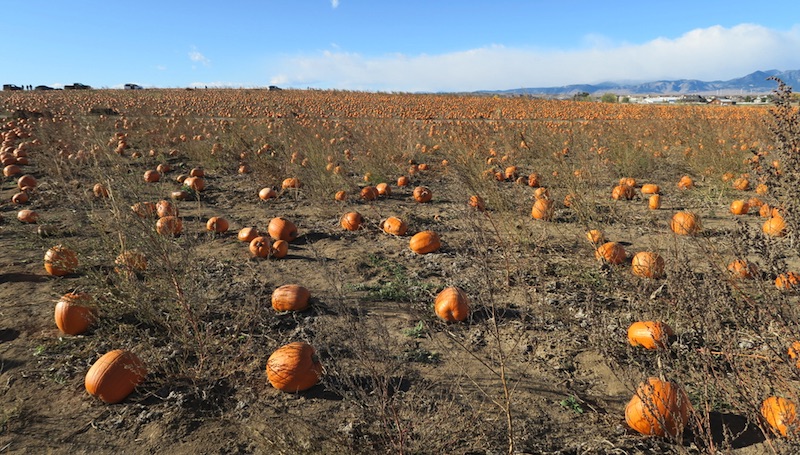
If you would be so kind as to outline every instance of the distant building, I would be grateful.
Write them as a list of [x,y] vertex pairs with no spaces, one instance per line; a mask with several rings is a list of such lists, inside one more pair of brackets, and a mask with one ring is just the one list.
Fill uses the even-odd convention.
[[708,102],[710,103],[707,104],[716,105],[735,105],[736,101],[733,100],[728,98],[715,98]]
[[19,86],[12,84],[4,84],[3,87],[3,91],[17,91],[22,90],[24,89],[20,86]]

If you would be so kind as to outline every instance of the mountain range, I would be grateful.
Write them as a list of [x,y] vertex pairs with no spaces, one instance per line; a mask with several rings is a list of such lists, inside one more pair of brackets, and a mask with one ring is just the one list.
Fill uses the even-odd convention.
[[482,91],[477,93],[505,95],[510,96],[516,95],[561,96],[569,96],[584,92],[593,95],[601,95],[605,93],[613,93],[619,95],[683,95],[687,94],[710,95],[742,95],[769,94],[777,87],[777,83],[768,77],[778,77],[785,83],[793,88],[800,87],[800,70],[767,70],[754,72],[745,76],[724,81],[705,81],[690,79],[666,80],[638,83],[605,82],[596,84],[579,84],[556,87],[523,88],[493,91]]

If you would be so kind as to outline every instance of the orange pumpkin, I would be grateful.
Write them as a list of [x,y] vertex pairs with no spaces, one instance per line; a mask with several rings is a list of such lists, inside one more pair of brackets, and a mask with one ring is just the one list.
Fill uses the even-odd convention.
[[206,187],[206,183],[203,177],[195,176],[191,176],[193,177],[188,177],[183,181],[183,185],[188,187],[197,192],[202,192]]
[[101,183],[96,183],[93,187],[93,195],[97,198],[107,198],[109,195],[109,191],[107,187],[103,184]]
[[237,239],[242,242],[251,242],[255,238],[259,236],[257,229],[253,227],[245,227],[240,230],[237,235]]
[[540,178],[539,174],[535,173],[531,173],[528,177],[528,186],[535,188],[539,187],[540,185]]
[[397,186],[401,187],[405,187],[410,185],[410,181],[409,177],[405,176],[399,176],[397,182]]
[[[144,218],[153,216],[157,214],[157,207],[155,203],[149,202],[138,202],[131,206],[131,210],[139,217]],[[168,200],[164,202],[169,202]]]
[[587,239],[592,243],[596,245],[601,245],[599,244],[605,243],[605,237],[601,230],[595,229],[591,229],[593,230],[588,231],[586,235]]
[[794,341],[788,349],[787,353],[790,359],[795,360],[795,367],[800,368],[800,341]]
[[174,216],[165,216],[160,218],[156,223],[156,230],[158,234],[166,236],[170,235],[175,236],[179,235],[182,231],[183,226],[181,218]]
[[664,276],[665,263],[664,259],[656,253],[643,251],[635,254],[632,259],[632,273],[637,276],[648,278],[660,278]]
[[744,215],[748,213],[750,207],[747,201],[741,200],[734,200],[730,206],[730,212],[735,215]]
[[340,223],[342,227],[346,230],[351,231],[355,231],[361,228],[363,221],[363,217],[360,213],[356,212],[348,212],[341,217]]
[[302,311],[309,307],[310,293],[306,287],[294,284],[289,284],[278,287],[272,292],[272,307],[277,311]]
[[694,182],[692,178],[688,176],[684,175],[686,176],[681,177],[677,185],[679,189],[686,190],[693,188],[694,188]]
[[334,198],[337,201],[345,201],[347,198],[347,194],[345,191],[341,190],[335,193]]
[[633,199],[634,195],[635,195],[634,188],[630,186],[626,185],[617,185],[612,189],[612,193],[611,195],[612,199],[617,200],[629,200]]
[[89,394],[96,397],[109,404],[117,403],[122,401],[133,392],[136,387],[143,381],[147,373],[145,366],[137,356],[130,351],[118,349],[108,352],[99,358],[88,371],[85,378],[85,388]]
[[783,290],[791,290],[800,287],[800,274],[790,271],[789,272],[778,275],[775,280],[775,285],[778,289]]
[[728,264],[727,269],[733,278],[742,279],[752,278],[757,272],[756,266],[743,259],[737,259]]
[[422,203],[430,202],[432,199],[432,193],[430,189],[424,186],[419,186],[414,189],[412,194],[415,201]]
[[12,203],[20,205],[25,204],[29,201],[30,196],[29,196],[28,192],[24,191],[19,191],[21,192],[16,193],[12,196],[11,201]]
[[786,222],[782,216],[771,216],[762,226],[762,230],[766,235],[776,237],[782,237],[786,235]]
[[206,226],[207,230],[216,233],[224,233],[228,231],[229,227],[229,222],[224,218],[215,216],[210,218],[207,222]]
[[20,222],[32,224],[37,222],[39,217],[38,213],[35,211],[27,209],[23,209],[18,212],[17,217]]
[[177,206],[170,201],[166,200],[161,200],[155,204],[156,213],[159,218],[167,216],[178,216],[178,210]]
[[272,245],[269,254],[276,259],[280,259],[285,257],[288,253],[289,247],[289,242],[282,240],[276,240]]
[[373,186],[367,186],[363,188],[360,193],[361,198],[367,201],[371,201],[377,199],[378,195],[378,190]]
[[290,221],[281,217],[275,217],[270,222],[268,226],[268,233],[273,240],[283,240],[290,242],[296,239],[298,235],[297,227]]
[[53,276],[64,276],[75,272],[78,266],[78,258],[76,252],[61,245],[55,245],[47,251],[44,257],[44,266],[47,273]]
[[273,387],[285,392],[295,393],[306,390],[314,386],[319,380],[322,374],[322,366],[316,355],[316,351],[310,344],[303,342],[295,342],[283,346],[272,353],[267,361],[266,372],[268,380]]
[[423,231],[412,236],[409,242],[410,249],[417,254],[425,254],[437,251],[441,246],[440,238],[434,231]]
[[733,186],[736,190],[745,191],[749,189],[750,187],[750,183],[748,179],[744,177],[736,178],[733,182]]
[[652,194],[648,199],[648,208],[651,210],[659,210],[661,207],[661,198],[660,194]]
[[482,212],[486,210],[485,202],[481,196],[477,195],[471,195],[468,201],[468,205],[473,208],[477,210]]
[[56,304],[55,309],[54,316],[57,327],[64,333],[70,335],[78,335],[84,333],[96,319],[96,311],[92,304],[93,299],[89,293],[69,293],[62,296]]
[[672,328],[665,323],[657,321],[638,321],[631,324],[628,329],[627,334],[629,342],[632,346],[640,346],[648,350],[661,349],[665,348],[669,337],[674,335]]
[[18,179],[17,183],[20,190],[24,190],[27,188],[31,189],[37,187],[37,180],[33,176],[29,175],[23,175]]
[[249,251],[253,257],[259,257],[264,258],[270,256],[271,250],[270,239],[262,236],[257,236],[250,241],[249,246]]
[[382,196],[387,197],[391,195],[391,188],[387,183],[383,182],[382,183],[378,183],[375,187],[377,191],[379,196]]
[[302,187],[302,185],[299,179],[297,178],[291,177],[293,178],[287,178],[282,181],[282,189],[297,189]]
[[659,194],[660,192],[660,187],[656,184],[649,183],[647,184],[642,185],[641,189],[641,193],[644,194],[648,195]]
[[434,309],[437,316],[443,320],[449,322],[457,322],[464,321],[469,315],[469,299],[464,291],[456,287],[448,287],[440,292],[435,299],[434,304]]
[[545,198],[540,198],[535,201],[531,211],[531,215],[534,219],[548,221],[552,219],[554,211],[553,202],[551,199]]
[[399,218],[393,216],[388,218],[382,222],[382,227],[383,231],[389,234],[393,235],[400,236],[404,235],[407,231],[408,227],[406,223]]
[[800,421],[798,421],[796,410],[796,404],[791,400],[783,397],[771,396],[764,400],[761,407],[761,413],[769,426],[777,433],[785,437],[790,433],[795,434],[800,428]]
[[693,212],[678,212],[673,215],[670,224],[671,229],[675,234],[682,235],[696,235],[700,230],[700,225],[699,218]]
[[625,411],[626,422],[633,429],[644,435],[652,435],[662,437],[670,436],[676,438],[682,433],[684,427],[688,420],[690,406],[688,398],[682,388],[670,382],[664,381],[651,376],[647,381],[639,385],[634,396],[626,406]]
[[158,182],[160,179],[160,173],[155,170],[146,170],[143,176],[145,182],[151,183]]
[[610,264],[617,265],[623,263],[626,258],[626,253],[624,247],[620,244],[616,242],[607,242],[597,247],[595,253],[596,259],[604,261]]

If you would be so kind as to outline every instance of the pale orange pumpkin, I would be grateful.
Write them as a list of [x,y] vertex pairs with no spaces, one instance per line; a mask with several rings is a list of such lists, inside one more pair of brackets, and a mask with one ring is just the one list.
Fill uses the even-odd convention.
[[612,190],[611,197],[615,200],[629,200],[633,199],[634,195],[635,195],[634,188],[630,186],[626,185],[616,185]]
[[800,273],[790,271],[785,273],[778,275],[775,280],[775,285],[778,289],[783,290],[792,290],[800,287]]
[[155,204],[155,212],[159,218],[167,216],[178,216],[178,207],[170,201],[166,200],[161,200]]
[[269,187],[265,187],[260,190],[258,194],[260,199],[263,200],[267,200],[272,199],[277,197],[277,193],[273,188]]
[[762,230],[766,235],[776,237],[782,237],[786,235],[786,222],[782,216],[771,216],[762,226]]
[[387,183],[383,182],[379,183],[375,186],[379,196],[382,196],[387,197],[391,195],[391,188]]
[[190,176],[183,181],[183,185],[188,187],[197,192],[202,192],[206,187],[206,183],[204,177],[194,176]]
[[240,230],[237,235],[237,239],[242,242],[251,242],[255,238],[259,236],[258,230],[253,227],[245,227]]
[[602,231],[596,229],[592,229],[586,233],[587,239],[592,243],[596,245],[601,245],[599,244],[605,243],[605,236]]

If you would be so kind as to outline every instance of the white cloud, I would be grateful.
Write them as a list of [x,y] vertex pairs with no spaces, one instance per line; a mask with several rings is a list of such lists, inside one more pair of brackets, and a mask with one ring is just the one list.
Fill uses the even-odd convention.
[[339,7],[340,1],[338,0],[331,0],[331,5],[333,9],[335,9]]
[[192,49],[188,54],[190,60],[194,62],[200,63],[204,66],[210,66],[211,60],[206,57],[195,48]]
[[680,78],[708,80],[723,80],[745,75],[756,70],[779,69],[800,69],[800,25],[788,31],[780,31],[753,24],[742,24],[731,28],[717,26],[689,31],[676,39],[660,38],[640,44],[615,44],[600,36],[587,36],[585,48],[568,50],[513,48],[496,45],[438,55],[410,55],[396,54],[372,57],[336,49],[312,55],[299,55],[285,59],[271,80],[271,84],[303,88],[310,87],[365,90],[406,91],[451,91],[549,86],[610,81]]

